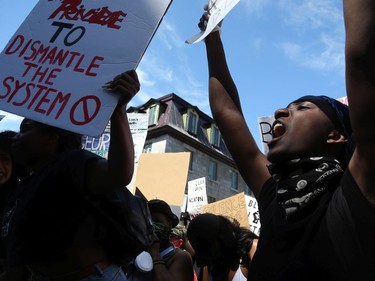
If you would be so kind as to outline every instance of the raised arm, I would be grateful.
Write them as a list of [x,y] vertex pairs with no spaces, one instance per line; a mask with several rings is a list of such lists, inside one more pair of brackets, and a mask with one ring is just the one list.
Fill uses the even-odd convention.
[[125,107],[140,89],[140,84],[136,72],[133,70],[119,75],[106,85],[106,89],[116,92],[120,95],[119,101],[111,117],[110,145],[108,155],[108,161],[102,160],[90,164],[88,172],[88,188],[93,192],[102,192],[111,188],[115,188],[124,187],[129,184],[132,178],[134,170],[134,147]]
[[207,54],[209,73],[209,100],[213,117],[218,126],[226,144],[244,180],[251,188],[255,196],[257,197],[264,183],[270,176],[267,167],[268,162],[265,156],[259,149],[248,127],[244,118],[237,89],[233,81],[227,65],[224,49],[219,32],[212,32],[205,40]]
[[346,79],[351,121],[356,142],[356,149],[349,164],[349,169],[365,197],[375,205],[375,146],[374,142],[375,136],[375,50],[375,1],[371,0],[344,0],[344,10],[346,33]]

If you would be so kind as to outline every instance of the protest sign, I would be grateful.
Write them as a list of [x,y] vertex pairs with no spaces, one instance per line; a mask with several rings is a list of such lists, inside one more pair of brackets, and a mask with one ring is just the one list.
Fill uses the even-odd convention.
[[[148,126],[148,114],[142,113],[127,113],[129,125],[132,136],[134,147],[135,159],[135,163],[138,163],[140,155],[141,155],[145,141],[147,136]],[[100,137],[95,137],[83,136],[83,148],[107,159],[110,140],[110,123],[108,123],[103,133]]]
[[188,197],[187,206],[187,211],[192,215],[198,214],[199,212],[200,207],[201,207],[208,204],[207,198],[206,185],[206,181],[205,177],[202,177],[188,182],[188,194],[187,199]]
[[143,153],[140,158],[138,165],[138,169],[136,177],[135,185],[148,200],[155,199],[160,199],[165,201],[170,205],[181,206],[183,201],[187,179],[190,157],[190,153],[186,152],[181,152],[179,153],[147,153]]
[[247,210],[244,193],[243,192],[238,194],[216,202],[206,205],[201,207],[200,212],[203,213],[212,213],[218,215],[223,215],[235,219],[239,222],[242,227],[249,228],[249,222],[247,214]]
[[258,204],[257,200],[253,197],[248,195],[245,195],[246,205],[247,207],[248,219],[250,227],[250,230],[259,236],[260,232],[260,226],[261,228],[260,219],[258,205]]
[[258,123],[261,140],[262,147],[264,155],[268,153],[268,143],[272,138],[272,125],[275,119],[273,118],[275,117],[267,116],[265,117],[258,117]]
[[104,91],[101,87],[120,73],[137,67],[161,20],[172,0],[139,0],[135,1],[127,0],[40,0],[10,40],[0,55],[0,109],[41,122],[89,136],[100,136],[109,120],[118,99],[117,94]]
[[205,31],[193,36],[185,41],[187,42],[185,43],[191,44],[196,43],[204,39],[224,18],[237,4],[241,0],[209,0],[208,3],[208,11],[210,15]]

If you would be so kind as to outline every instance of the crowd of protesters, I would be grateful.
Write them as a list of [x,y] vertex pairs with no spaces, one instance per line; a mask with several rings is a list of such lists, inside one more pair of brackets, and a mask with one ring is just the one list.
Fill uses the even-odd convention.
[[[237,89],[228,67],[219,28],[214,29],[205,39],[209,77],[209,100],[213,116],[246,184],[251,187],[259,205],[261,228],[259,237],[246,228],[240,227],[236,219],[214,214],[200,214],[189,222],[185,212],[181,221],[172,211],[167,202],[157,199],[148,201],[154,232],[152,246],[128,264],[122,264],[106,246],[111,237],[102,232],[103,227],[83,205],[81,195],[100,197],[110,191],[125,187],[130,183],[134,169],[134,149],[125,107],[140,89],[140,83],[135,70],[123,73],[105,85],[105,89],[118,94],[118,103],[111,117],[111,136],[107,160],[83,149],[80,135],[25,118],[18,132],[6,131],[0,133],[0,194],[1,234],[0,252],[1,270],[0,281],[124,281],[128,280],[181,281],[258,281],[375,280],[375,163],[375,147],[372,136],[375,117],[375,2],[371,0],[344,0],[346,76],[347,93],[350,108],[327,96],[306,95],[275,111],[275,121],[272,127],[273,139],[268,143],[269,151],[266,156],[260,151],[245,121]],[[198,25],[203,32],[211,13],[206,9]]]

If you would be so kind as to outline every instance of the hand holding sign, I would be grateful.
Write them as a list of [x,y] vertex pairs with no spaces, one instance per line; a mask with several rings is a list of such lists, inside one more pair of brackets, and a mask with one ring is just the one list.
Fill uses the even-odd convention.
[[135,70],[131,70],[121,74],[117,76],[112,80],[104,85],[102,89],[113,91],[118,93],[121,95],[118,103],[116,107],[123,107],[129,103],[130,101],[136,94],[140,89],[140,83],[137,74]]
[[[192,44],[198,42],[202,40],[209,34],[214,31],[223,19],[234,7],[240,0],[209,0],[208,7],[207,11],[201,19],[199,26],[203,30],[201,33],[197,34],[186,40],[186,43]],[[204,17],[209,16],[207,24]],[[202,26],[202,24],[206,24],[206,26]],[[203,18],[203,23],[202,21]]]
[[[198,25],[198,26],[202,32],[205,32],[207,29],[208,22],[210,18],[212,9],[215,9],[217,0],[210,0],[208,5],[205,5],[204,8],[205,12],[206,11],[202,16]],[[212,32],[219,31],[217,30],[221,31],[221,28],[222,20],[211,30],[210,34]],[[210,22],[215,22],[214,20]],[[208,28],[211,29],[211,28],[212,27]]]

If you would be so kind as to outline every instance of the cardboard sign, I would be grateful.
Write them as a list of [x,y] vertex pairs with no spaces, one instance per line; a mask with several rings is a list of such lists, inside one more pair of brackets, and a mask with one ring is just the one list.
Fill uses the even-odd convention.
[[153,154],[155,153],[147,154],[143,153],[140,158],[136,178],[135,185],[148,200],[155,199],[160,199],[165,201],[170,205],[181,206],[183,201],[187,179],[190,156],[190,153],[186,152],[179,153],[169,153]]
[[192,215],[196,214],[198,213],[200,208],[203,206],[208,204],[207,198],[206,185],[206,179],[207,178],[203,177],[188,182],[188,194],[187,199],[188,197],[187,206],[187,211]]
[[193,36],[185,41],[187,42],[185,43],[191,44],[196,43],[202,40],[216,27],[233,8],[238,4],[240,0],[209,0],[208,3],[208,12],[210,13],[210,17],[207,23],[207,27],[206,27],[205,31]]
[[244,193],[243,192],[238,194],[216,202],[201,207],[200,212],[203,213],[212,213],[218,215],[223,215],[235,219],[239,222],[242,227],[249,228],[249,222],[247,214],[247,210]]
[[108,122],[118,99],[117,94],[103,91],[102,86],[120,73],[137,67],[161,20],[172,0],[104,0],[40,0],[8,43],[0,56],[0,109],[41,122],[89,136],[100,136]]

